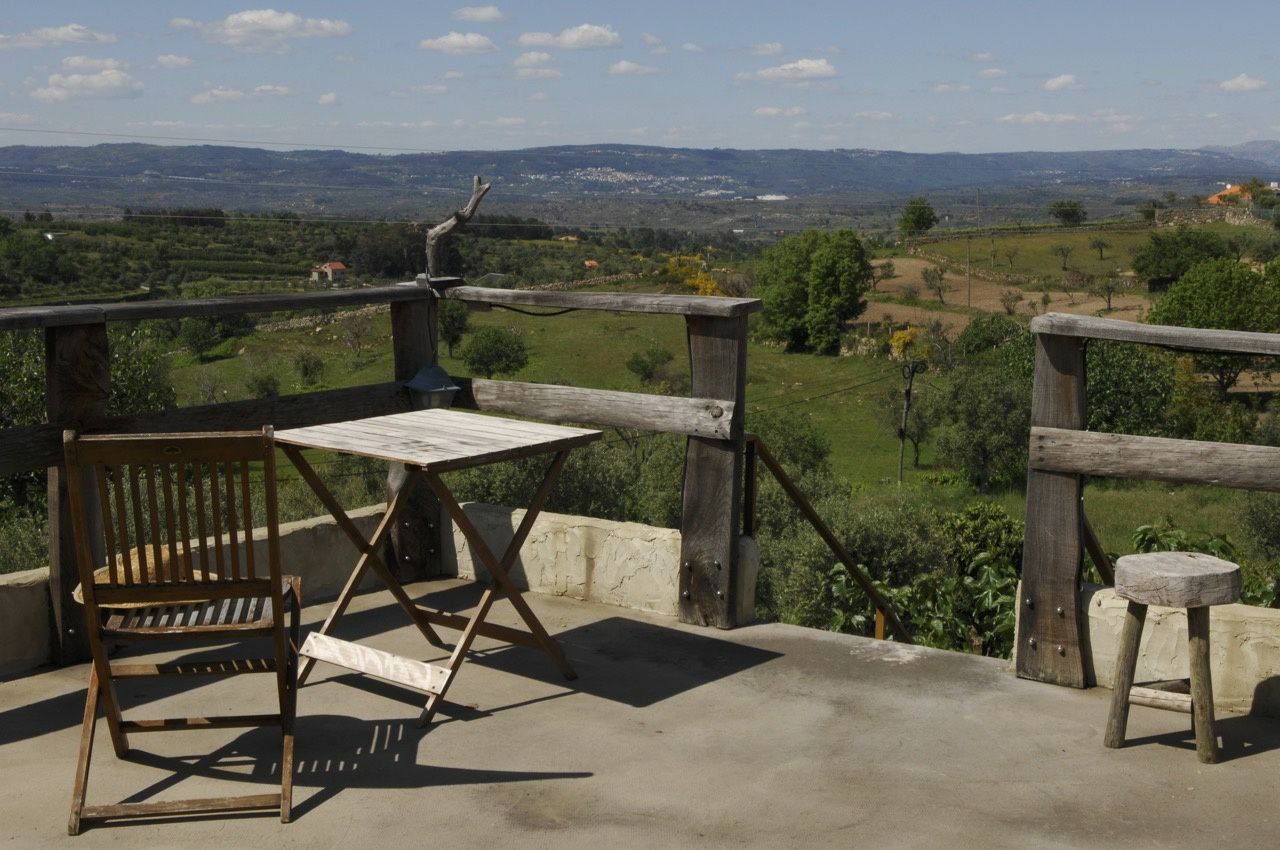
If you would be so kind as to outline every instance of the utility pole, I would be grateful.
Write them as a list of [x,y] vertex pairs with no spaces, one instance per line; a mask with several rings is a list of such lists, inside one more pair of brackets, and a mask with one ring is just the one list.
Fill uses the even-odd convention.
[[912,389],[915,376],[927,370],[928,366],[927,362],[922,360],[912,360],[903,366],[902,371],[906,384],[904,390],[904,398],[901,422],[898,432],[898,437],[900,445],[897,482],[899,486],[903,483],[906,434],[906,428],[912,401]]
[[972,307],[972,290],[971,259],[972,235],[967,237],[966,260],[967,294],[967,306]]

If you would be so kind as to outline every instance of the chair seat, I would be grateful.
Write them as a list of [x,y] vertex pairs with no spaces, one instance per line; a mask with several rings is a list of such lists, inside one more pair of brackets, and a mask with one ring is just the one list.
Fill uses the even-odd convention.
[[[198,634],[203,631],[224,632],[229,628],[246,631],[269,630],[274,627],[275,615],[271,597],[265,596],[233,598],[120,609],[109,617],[104,625],[104,634],[116,637],[174,637],[173,629],[179,629],[188,634]],[[292,592],[293,577],[281,576],[283,595],[287,600]]]
[[1114,574],[1116,595],[1136,603],[1166,607],[1191,608],[1239,602],[1241,590],[1239,565],[1210,555],[1194,552],[1154,552],[1119,557]]

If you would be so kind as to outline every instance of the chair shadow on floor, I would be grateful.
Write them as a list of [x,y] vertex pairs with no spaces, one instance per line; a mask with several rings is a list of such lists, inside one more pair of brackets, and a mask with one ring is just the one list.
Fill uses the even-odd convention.
[[[344,788],[396,788],[409,789],[566,779],[586,779],[595,774],[579,771],[514,771],[471,769],[418,763],[419,744],[427,730],[418,728],[412,718],[391,720],[358,720],[343,715],[311,714],[298,717],[299,746],[295,764],[295,795],[310,789],[316,790],[293,805],[294,821],[332,799]],[[134,750],[128,760],[169,772],[166,777],[134,793],[121,802],[146,802],[166,793],[185,780],[195,778],[278,784],[280,764],[277,758],[260,756],[278,751],[278,731],[256,728],[207,754],[174,757]],[[196,819],[191,817],[173,817],[165,821]],[[143,823],[126,821],[112,826]]]

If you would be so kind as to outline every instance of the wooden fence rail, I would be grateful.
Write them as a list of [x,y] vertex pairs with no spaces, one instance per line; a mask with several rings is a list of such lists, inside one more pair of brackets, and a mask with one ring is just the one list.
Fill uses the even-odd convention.
[[[741,513],[747,315],[762,308],[756,299],[614,293],[539,292],[460,286],[457,279],[420,280],[409,284],[351,290],[95,305],[0,309],[0,331],[42,329],[46,337],[47,423],[0,430],[0,476],[47,468],[49,472],[50,579],[57,657],[66,663],[87,658],[77,606],[70,597],[76,582],[61,451],[61,432],[67,428],[95,432],[227,430],[262,426],[296,427],[410,410],[415,403],[404,383],[437,358],[439,297],[479,304],[572,310],[606,310],[682,316],[686,322],[694,397],[686,398],[480,379],[463,379],[456,406],[562,421],[638,428],[686,435],[680,614],[683,621],[726,628],[736,625],[732,591],[738,583],[738,535]],[[220,403],[147,414],[106,417],[110,385],[107,323],[284,311],[333,310],[374,304],[390,304],[395,375],[389,382],[277,398]],[[412,494],[412,509],[393,535],[394,562],[404,579],[435,573],[447,530],[429,493]],[[404,477],[393,467],[387,480],[394,491]]]
[[1153,325],[1101,318],[1049,313],[1031,320],[1036,352],[1032,407],[1022,591],[1016,651],[1016,670],[1021,677],[1076,687],[1087,686],[1088,673],[1082,640],[1083,616],[1078,603],[1085,547],[1106,581],[1110,576],[1110,565],[1083,513],[1082,500],[1085,475],[1206,484],[1280,492],[1280,448],[1088,432],[1085,351],[1087,340],[1098,339],[1153,345],[1182,350],[1280,356],[1280,335]]

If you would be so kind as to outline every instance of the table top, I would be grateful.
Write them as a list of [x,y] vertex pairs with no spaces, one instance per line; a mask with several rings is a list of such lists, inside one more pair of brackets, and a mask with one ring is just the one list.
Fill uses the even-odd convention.
[[601,437],[601,431],[487,416],[446,409],[423,410],[284,430],[275,433],[275,441],[282,444],[354,454],[420,467],[425,470],[440,472],[567,449],[583,445]]

